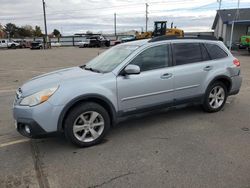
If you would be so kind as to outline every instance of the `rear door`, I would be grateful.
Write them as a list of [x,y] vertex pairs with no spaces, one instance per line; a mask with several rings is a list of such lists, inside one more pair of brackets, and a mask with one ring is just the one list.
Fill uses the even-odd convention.
[[175,65],[174,72],[174,100],[176,104],[181,103],[187,100],[196,98],[199,99],[203,93],[202,89],[202,85],[206,79],[209,73],[213,68],[210,59],[206,50],[203,44],[196,42],[181,42],[179,41],[172,44]]

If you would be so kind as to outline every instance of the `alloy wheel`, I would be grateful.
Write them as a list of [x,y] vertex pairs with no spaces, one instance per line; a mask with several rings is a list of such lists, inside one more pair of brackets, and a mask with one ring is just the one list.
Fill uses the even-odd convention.
[[211,91],[209,95],[209,106],[210,104],[211,108],[216,109],[222,106],[224,102],[225,98],[225,92],[223,88],[224,87],[219,86],[215,86]]
[[73,133],[74,135],[79,141],[84,142],[91,142],[95,140],[101,135],[104,130],[104,128],[105,124],[104,119],[101,114],[95,111],[89,111],[81,114],[77,117],[73,125]]

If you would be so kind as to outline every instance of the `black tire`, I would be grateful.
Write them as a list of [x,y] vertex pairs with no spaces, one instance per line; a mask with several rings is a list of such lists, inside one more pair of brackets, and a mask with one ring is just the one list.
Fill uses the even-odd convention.
[[16,45],[14,44],[12,44],[11,47],[11,49],[16,49]]
[[110,41],[106,41],[105,44],[106,47],[110,47]]
[[[209,85],[206,91],[204,101],[202,106],[204,111],[211,113],[220,111],[224,106],[228,96],[228,92],[226,87],[224,83],[222,82],[217,81]],[[218,87],[223,89],[224,93],[224,99],[222,103],[217,107],[212,107],[212,105],[208,102],[213,102],[211,101],[210,101],[209,96],[213,89],[217,87],[218,89]]]
[[[85,102],[87,103],[82,103],[79,105],[75,107],[70,111],[65,120],[65,135],[68,140],[75,145],[79,147],[87,147],[95,145],[101,142],[101,141],[104,137],[110,128],[110,118],[108,112],[100,105],[96,103],[92,102]],[[86,113],[90,112],[90,111],[99,113],[101,118],[104,123],[104,128],[97,138],[92,141],[85,142],[78,139],[73,130],[74,124],[78,119],[80,115]],[[84,132],[78,136],[82,136],[85,132],[87,130],[80,130]],[[91,132],[89,129],[87,135],[89,134],[90,136]],[[85,123],[84,122],[81,126],[85,125]],[[77,133],[81,133],[80,131]]]

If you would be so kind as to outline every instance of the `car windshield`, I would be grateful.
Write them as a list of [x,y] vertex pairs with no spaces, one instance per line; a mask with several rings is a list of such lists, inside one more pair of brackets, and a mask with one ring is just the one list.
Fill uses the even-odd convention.
[[104,52],[98,56],[96,57],[88,63],[86,64],[85,69],[88,70],[95,70],[96,72],[100,72],[105,73],[110,72],[125,60],[132,52],[136,50],[139,46],[133,45],[120,45],[122,46],[117,46],[110,49]]

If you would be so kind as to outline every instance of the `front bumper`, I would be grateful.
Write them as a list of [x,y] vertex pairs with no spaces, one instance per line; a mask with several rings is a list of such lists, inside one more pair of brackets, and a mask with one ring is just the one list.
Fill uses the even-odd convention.
[[[39,138],[44,136],[48,134],[37,122],[31,119],[18,119],[20,120],[16,121],[16,128],[19,133],[24,136],[31,138]],[[27,130],[28,127],[28,132]]]
[[[21,106],[17,104],[14,104],[13,109],[13,115],[16,122],[16,127],[18,132],[24,136],[34,138],[51,134],[52,133],[57,132],[57,126],[60,113],[62,109],[62,106],[55,106],[49,103],[49,102],[45,102],[41,104],[33,107],[25,106]],[[25,130],[25,126],[26,126],[30,129],[30,133],[29,133]]]

